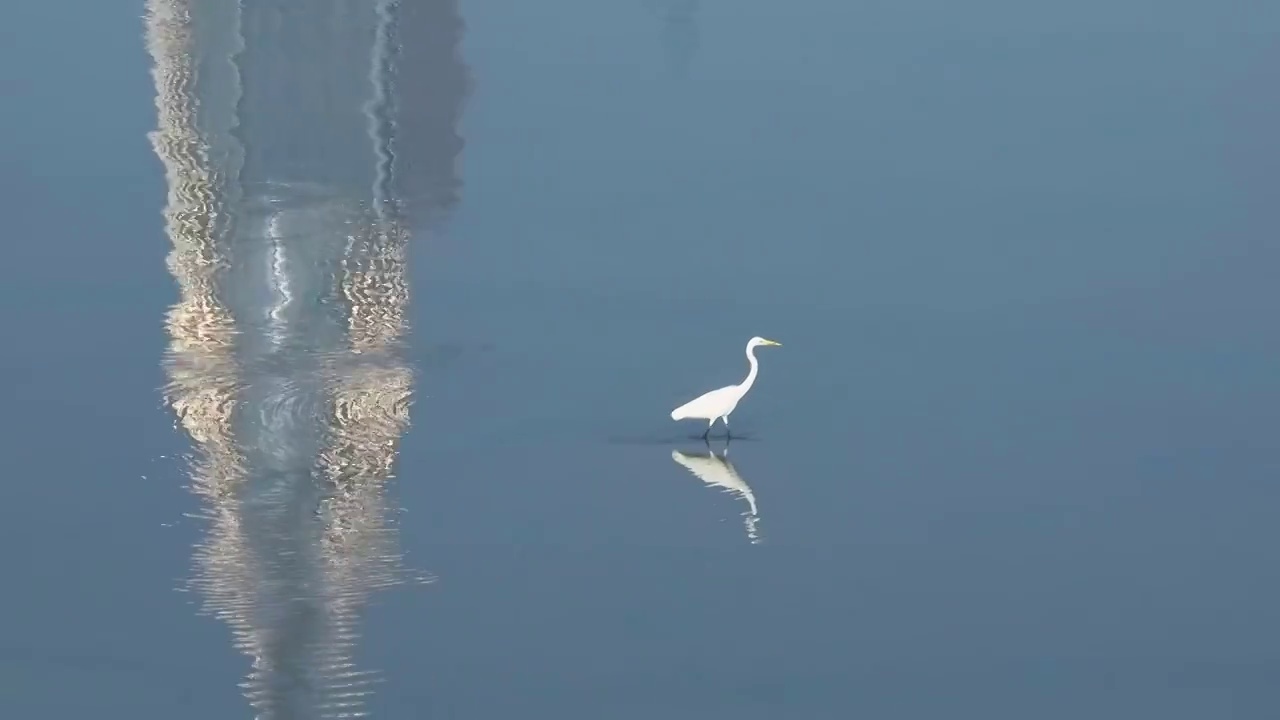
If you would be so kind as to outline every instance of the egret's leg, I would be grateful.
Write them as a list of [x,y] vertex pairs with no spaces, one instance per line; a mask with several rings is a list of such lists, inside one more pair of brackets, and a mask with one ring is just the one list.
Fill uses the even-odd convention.
[[716,418],[712,418],[709,423],[708,428],[704,432],[702,436],[705,440],[708,437],[711,430],[714,425]]
[[729,438],[731,435],[729,427],[728,419],[728,415],[726,415],[721,418],[723,421],[726,428],[726,438]]

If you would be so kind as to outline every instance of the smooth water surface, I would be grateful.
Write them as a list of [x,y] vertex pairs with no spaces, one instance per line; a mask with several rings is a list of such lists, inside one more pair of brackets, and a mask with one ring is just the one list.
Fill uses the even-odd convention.
[[[1279,12],[1263,4],[1099,2],[1054,5],[650,0],[548,3],[413,0],[15,4],[3,16],[0,194],[9,271],[1,288],[6,467],[0,701],[12,717],[425,718],[1272,718],[1280,714],[1280,578],[1271,556],[1280,543],[1280,358],[1277,212]],[[744,343],[758,333],[784,345],[760,350],[761,376],[732,418],[733,440],[667,418],[672,407],[745,374]]]

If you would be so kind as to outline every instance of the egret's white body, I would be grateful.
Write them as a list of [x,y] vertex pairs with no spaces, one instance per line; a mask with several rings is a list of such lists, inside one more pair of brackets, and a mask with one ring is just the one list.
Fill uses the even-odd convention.
[[755,348],[759,346],[780,346],[780,343],[757,336],[752,338],[746,345],[746,353],[749,364],[749,371],[746,377],[741,383],[724,387],[710,391],[671,411],[671,419],[678,420],[695,418],[708,420],[709,424],[705,435],[710,432],[717,419],[722,419],[728,429],[728,418],[742,398],[753,385],[758,373],[758,362],[755,356]]

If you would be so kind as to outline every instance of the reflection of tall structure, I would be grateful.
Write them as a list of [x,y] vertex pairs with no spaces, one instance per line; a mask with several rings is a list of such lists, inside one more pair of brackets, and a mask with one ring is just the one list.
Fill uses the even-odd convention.
[[687,76],[700,41],[700,35],[697,20],[699,0],[645,0],[646,9],[656,17],[661,24],[661,32],[664,54],[668,72],[681,77]]
[[676,450],[672,450],[672,458],[709,486],[718,487],[747,501],[749,510],[743,513],[745,529],[749,540],[752,544],[760,544],[757,526],[759,518],[757,503],[753,492],[749,485],[744,481],[728,458],[728,447],[719,455],[710,451],[703,454],[688,454]]
[[195,552],[192,588],[203,596],[203,607],[232,626],[238,648],[254,659],[243,691],[261,718],[361,716],[372,676],[354,668],[358,614],[370,592],[409,579],[401,566],[386,494],[399,439],[407,424],[413,377],[402,356],[408,301],[405,254],[411,225],[430,224],[448,212],[459,192],[454,164],[462,145],[455,128],[468,80],[455,50],[461,31],[455,0],[422,0],[405,9],[396,1],[293,3],[280,0],[148,0],[147,40],[154,62],[158,127],[151,140],[168,176],[166,227],[173,246],[168,259],[181,296],[168,315],[167,400],[197,448],[190,467],[191,488],[202,500],[207,530]]

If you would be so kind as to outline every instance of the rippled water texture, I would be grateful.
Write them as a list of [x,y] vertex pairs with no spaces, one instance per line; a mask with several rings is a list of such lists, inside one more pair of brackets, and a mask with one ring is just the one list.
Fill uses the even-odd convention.
[[[444,149],[443,181],[425,188],[399,182],[401,172],[420,182],[431,177],[405,152],[393,97],[400,52],[394,32],[405,9],[392,2],[307,8],[266,1],[233,4],[154,0],[148,6],[147,36],[154,63],[159,124],[151,139],[170,183],[165,225],[172,244],[168,262],[182,297],[168,312],[167,402],[196,447],[189,460],[190,488],[202,501],[203,538],[195,550],[189,588],[199,595],[202,610],[223,620],[252,664],[242,688],[260,718],[347,717],[362,715],[376,674],[355,662],[361,612],[371,595],[395,584],[430,577],[402,567],[394,510],[386,497],[400,440],[409,422],[414,379],[405,357],[410,286],[406,276],[410,212],[447,210],[457,190],[448,162],[450,135]],[[363,67],[348,67],[360,54],[348,51],[335,63],[318,51],[346,45],[371,50]],[[436,4],[434,20],[457,25],[448,5]]]
[[[0,226],[5,274],[0,284],[0,454],[5,472],[0,515],[0,711],[5,718],[173,720],[371,718],[617,720],[1081,720],[1273,720],[1279,717],[1280,548],[1280,355],[1276,169],[1280,164],[1280,3],[1094,0],[1067,3],[720,0],[73,0],[8,4],[0,12]],[[742,347],[755,334],[777,340],[732,418],[732,441],[698,421],[672,422],[672,408],[748,373]]]

